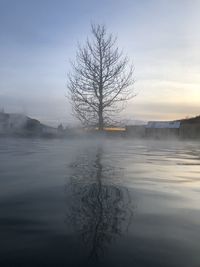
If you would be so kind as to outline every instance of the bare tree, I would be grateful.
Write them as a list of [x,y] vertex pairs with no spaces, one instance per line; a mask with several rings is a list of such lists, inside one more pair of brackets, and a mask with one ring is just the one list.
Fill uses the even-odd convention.
[[93,39],[91,40],[87,39],[85,46],[83,47],[79,45],[76,57],[76,61],[71,63],[72,65],[72,71],[68,76],[68,87],[70,94],[70,98],[74,115],[86,126],[94,126],[101,130],[107,125],[113,124],[114,119],[113,119],[116,114],[124,109],[126,101],[134,96],[133,89],[129,86],[133,84],[133,66],[129,64],[128,58],[123,56],[116,45],[116,38],[112,34],[108,34],[104,25],[91,25],[91,30]]

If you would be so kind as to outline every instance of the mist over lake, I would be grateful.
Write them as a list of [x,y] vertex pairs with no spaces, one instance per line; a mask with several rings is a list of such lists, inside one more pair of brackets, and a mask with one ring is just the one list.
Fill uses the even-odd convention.
[[83,1],[57,0],[0,0],[0,171],[0,267],[200,267],[200,80],[200,14],[200,1],[120,0]]
[[0,266],[128,266],[137,266],[195,267],[200,266],[200,167],[200,142],[186,141],[161,141],[95,138],[87,139],[62,139],[0,138]]

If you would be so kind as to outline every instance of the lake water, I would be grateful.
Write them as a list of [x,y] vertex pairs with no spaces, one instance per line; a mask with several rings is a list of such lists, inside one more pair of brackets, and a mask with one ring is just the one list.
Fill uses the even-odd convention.
[[139,141],[118,139],[78,140],[2,139],[0,141],[0,266],[83,266],[158,267],[200,267],[200,144],[196,142],[181,142]]

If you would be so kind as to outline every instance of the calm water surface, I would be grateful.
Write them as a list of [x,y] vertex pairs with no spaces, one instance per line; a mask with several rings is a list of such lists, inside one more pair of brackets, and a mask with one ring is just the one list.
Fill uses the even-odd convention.
[[108,266],[139,267],[143,266],[154,267],[200,267],[200,144],[196,142],[158,142],[123,140],[50,140],[28,139],[0,139],[0,266]]

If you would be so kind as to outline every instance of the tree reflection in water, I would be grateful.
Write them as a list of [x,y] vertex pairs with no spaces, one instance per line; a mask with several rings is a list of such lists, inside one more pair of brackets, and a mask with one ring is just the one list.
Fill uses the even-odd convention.
[[122,178],[121,176],[123,172],[119,169],[111,167],[103,161],[103,149],[99,147],[91,153],[86,153],[73,164],[71,166],[72,173],[66,190],[67,190],[71,201],[69,213],[66,218],[69,219],[75,230],[79,232],[82,240],[89,250],[89,259],[98,260],[98,257],[105,251],[106,247],[118,237],[127,231],[132,217],[131,200],[127,188],[120,186],[119,182]]

